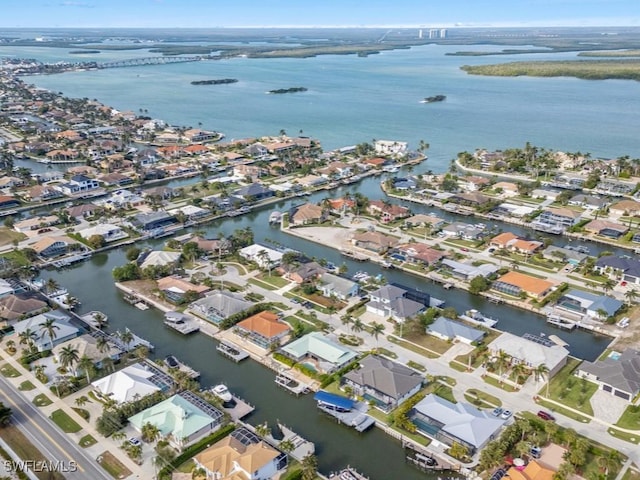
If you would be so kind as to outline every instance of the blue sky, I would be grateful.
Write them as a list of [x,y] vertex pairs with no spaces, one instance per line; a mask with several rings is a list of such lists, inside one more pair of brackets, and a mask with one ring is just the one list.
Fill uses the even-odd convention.
[[640,26],[640,0],[370,0],[117,0],[0,0],[0,28],[41,27],[170,27],[193,28],[251,26],[432,26],[440,27],[467,26]]

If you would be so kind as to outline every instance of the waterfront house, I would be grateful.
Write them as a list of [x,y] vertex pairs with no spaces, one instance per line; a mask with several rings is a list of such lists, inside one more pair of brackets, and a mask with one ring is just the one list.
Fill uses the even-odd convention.
[[64,194],[71,196],[97,190],[99,187],[99,183],[97,180],[87,177],[84,175],[74,175],[68,182],[54,186]]
[[[26,330],[30,330],[36,334],[34,344],[37,350],[41,352],[51,349],[57,345],[65,342],[78,336],[80,330],[71,324],[68,316],[60,311],[54,310],[55,311],[46,312],[18,322],[14,326],[14,333],[18,336]],[[54,339],[50,337],[49,333],[41,328],[44,323],[49,320],[53,320],[55,334]]]
[[41,257],[47,259],[63,255],[69,252],[72,245],[79,245],[79,242],[63,235],[59,236],[55,236],[40,238],[42,239],[29,246]]
[[32,316],[48,308],[48,303],[32,296],[21,294],[10,293],[9,295],[0,296],[0,319],[7,321],[12,321]]
[[187,221],[197,221],[202,219],[212,213],[208,210],[194,205],[184,205],[176,209],[172,209],[167,212],[177,218],[182,214]]
[[485,336],[486,332],[477,328],[473,328],[461,322],[456,321],[440,316],[426,328],[426,333],[450,342],[457,341],[467,344],[480,341]]
[[180,194],[177,190],[167,186],[159,186],[146,189],[142,192],[142,196],[147,199],[155,197],[161,200],[169,200]]
[[77,234],[86,240],[87,240],[94,236],[101,236],[107,244],[108,243],[124,239],[129,237],[128,233],[118,226],[116,225],[104,223],[101,223],[78,231]]
[[506,202],[502,203],[492,210],[493,214],[506,216],[508,217],[521,218],[531,214],[537,209],[530,206],[520,205]]
[[149,267],[164,267],[168,266],[175,267],[179,264],[182,255],[180,252],[162,251],[152,251],[138,256],[138,261],[141,262],[139,267],[143,270]]
[[298,284],[309,283],[313,283],[319,279],[326,271],[326,269],[316,262],[312,261],[309,261],[299,264],[295,262],[291,264],[282,265],[277,269],[285,278]]
[[55,215],[50,215],[48,216],[32,217],[22,221],[14,223],[13,229],[20,233],[24,233],[50,226],[60,223],[59,217]]
[[521,292],[537,300],[544,298],[547,294],[551,292],[555,284],[551,282],[516,271],[510,271],[496,280],[491,287],[494,290],[514,296],[520,296]]
[[446,224],[445,220],[439,217],[433,215],[417,214],[412,216],[405,219],[405,225],[408,227],[426,227],[433,231],[438,230]]
[[362,164],[364,167],[371,168],[375,168],[380,169],[384,166],[388,165],[392,162],[391,161],[387,159],[379,157],[373,157],[375,158],[370,158],[362,160]]
[[320,332],[312,332],[284,346],[280,349],[280,353],[288,357],[297,363],[301,363],[314,370],[321,373],[331,373],[341,368],[357,358],[357,353],[349,348],[333,341]]
[[139,433],[148,422],[158,428],[162,437],[169,441],[170,445],[179,450],[188,446],[203,437],[217,430],[221,427],[224,418],[223,413],[190,391],[184,391],[134,415],[127,420]]
[[609,255],[598,258],[594,267],[596,271],[603,275],[607,275],[614,278],[620,278],[624,281],[630,284],[640,285],[640,260],[629,257],[620,257],[612,255]]
[[297,226],[322,223],[326,218],[325,209],[317,205],[310,203],[306,203],[304,204],[292,207],[289,212],[289,221],[290,225]]
[[605,207],[609,204],[608,200],[598,196],[581,194],[577,194],[568,200],[568,205],[578,206],[586,209],[587,210],[597,210],[601,209]]
[[550,207],[543,210],[543,211],[536,219],[536,223],[538,223],[550,226],[562,228],[568,228],[578,223],[581,219],[581,213],[577,211],[566,208],[554,208]]
[[156,212],[142,213],[138,214],[133,217],[132,222],[133,225],[140,230],[148,232],[150,231],[162,229],[173,224],[177,223],[176,217],[164,211],[154,211]]
[[308,175],[302,177],[295,180],[296,183],[303,187],[308,188],[313,188],[325,184],[329,183],[328,179],[324,177],[313,175]]
[[395,320],[402,323],[420,313],[424,312],[429,304],[429,299],[427,294],[426,299],[410,298],[412,296],[408,290],[392,284],[387,284],[369,293],[370,300],[366,305],[366,311],[385,318],[390,317]]
[[503,181],[496,183],[492,186],[493,190],[499,192],[499,195],[504,198],[518,196],[518,188],[517,184],[510,182]]
[[195,456],[193,460],[197,469],[203,469],[206,479],[227,480],[267,480],[279,477],[278,472],[286,468],[288,461],[287,455],[275,449],[262,440],[255,434],[244,427],[240,427],[228,436],[217,442]]
[[20,201],[16,198],[12,196],[4,195],[0,195],[0,209],[7,208],[12,208],[20,206]]
[[248,201],[260,201],[270,197],[274,196],[275,192],[269,188],[262,185],[258,183],[252,183],[252,184],[239,188],[232,193],[237,196],[241,197]]
[[352,297],[359,295],[359,285],[358,283],[347,278],[335,275],[327,272],[323,272],[320,277],[320,281],[318,287],[319,289],[325,297],[333,297],[345,301]]
[[279,316],[275,313],[268,311],[262,311],[241,321],[235,326],[234,331],[236,334],[246,339],[264,349],[278,348],[288,335],[291,329],[288,324],[279,320]]
[[506,249],[510,242],[517,240],[519,237],[515,234],[511,232],[504,232],[499,234],[492,238],[489,242],[489,246],[502,249]]
[[167,387],[161,382],[160,382],[156,371],[141,363],[135,363],[91,383],[94,390],[100,398],[113,400],[120,404],[133,401],[162,390]]
[[188,243],[195,243],[198,247],[201,250],[208,253],[212,253],[220,255],[227,254],[230,250],[231,246],[231,242],[224,238],[214,239],[210,239],[204,238],[200,236],[194,236],[188,240]]
[[352,241],[354,246],[374,252],[380,255],[384,254],[391,248],[398,244],[397,238],[375,231],[368,231],[354,234]]
[[61,361],[60,355],[64,348],[70,346],[78,352],[78,358],[88,357],[97,368],[102,368],[102,361],[106,358],[110,358],[115,361],[119,360],[124,353],[124,351],[113,344],[109,342],[107,350],[101,350],[98,346],[97,337],[87,334],[83,334],[66,342],[57,344],[51,352],[59,364]]
[[409,208],[402,206],[388,203],[383,201],[375,200],[371,200],[367,207],[367,211],[372,215],[379,217],[383,223],[389,223],[401,219],[406,218],[410,216],[410,212]]
[[140,206],[145,204],[145,200],[142,196],[125,189],[114,191],[110,196],[105,199],[99,201],[100,205],[109,210],[115,210],[119,208],[124,208],[126,209]]
[[590,222],[584,226],[585,231],[594,234],[614,239],[618,239],[630,230],[628,227],[619,223],[601,219],[597,219]]
[[530,459],[524,468],[520,467],[512,466],[508,469],[505,477],[507,477],[511,480],[553,480],[556,476],[556,471],[548,466],[538,462],[537,460]]
[[349,387],[357,395],[363,397],[365,401],[373,402],[376,407],[387,413],[399,406],[421,389],[426,380],[422,375],[410,368],[401,364],[377,355],[369,355],[360,360],[358,368],[352,370],[341,377],[340,382],[341,388]]
[[605,318],[614,316],[624,304],[623,302],[610,296],[595,294],[585,291],[575,289],[571,289],[564,294],[557,302],[555,307],[580,316],[586,315],[594,319],[602,319],[601,312]]
[[483,228],[473,225],[461,222],[455,222],[442,228],[442,233],[446,236],[459,238],[471,241],[478,241],[487,234]]
[[402,156],[406,154],[408,145],[407,142],[403,142],[387,140],[376,140],[374,143],[374,148],[375,152],[379,155]]
[[609,207],[609,211],[610,215],[618,217],[621,216],[635,216],[640,215],[640,203],[633,200],[626,199],[615,203]]
[[403,244],[393,247],[389,252],[389,257],[395,260],[426,266],[430,266],[438,264],[446,255],[444,251],[437,250],[425,244],[417,242]]
[[543,188],[541,189],[534,189],[531,193],[531,197],[541,199],[555,201],[561,192],[557,190],[547,189]]
[[479,192],[473,191],[475,192],[457,193],[449,197],[449,201],[457,204],[472,207],[479,207],[491,202],[491,198]]
[[271,268],[278,266],[282,260],[283,254],[282,252],[273,249],[260,244],[253,244],[239,250],[238,254],[242,257],[252,262],[255,262],[259,267],[264,269]]
[[496,356],[503,352],[510,357],[511,364],[521,363],[531,369],[535,369],[544,363],[549,370],[548,376],[550,378],[562,368],[566,363],[569,352],[564,346],[558,345],[547,339],[530,335],[522,337],[517,336],[510,333],[504,332],[497,338],[487,345],[488,350],[492,356]]
[[489,245],[496,248],[505,249],[518,253],[527,255],[531,255],[544,246],[543,242],[522,239],[511,232],[504,232],[491,239]]
[[215,324],[219,324],[225,319],[231,316],[244,311],[253,305],[253,303],[245,300],[240,296],[226,291],[217,290],[204,297],[190,304],[189,308],[196,314]]
[[20,187],[25,185],[25,180],[17,177],[11,176],[4,176],[0,178],[0,189],[8,189]]
[[417,188],[418,183],[416,177],[397,177],[392,179],[393,189],[400,191],[412,190]]
[[104,186],[117,186],[121,187],[132,184],[135,180],[130,176],[121,173],[115,172],[113,173],[109,173],[99,176],[98,179]]
[[97,215],[95,214],[101,210],[101,207],[100,207],[91,203],[82,204],[70,207],[65,210],[69,217],[77,222],[87,218]]
[[24,192],[23,195],[25,199],[31,202],[42,202],[59,198],[63,197],[62,191],[61,192],[50,185],[35,185]]
[[465,402],[453,403],[434,394],[429,394],[424,399],[417,403],[410,413],[411,421],[416,425],[418,432],[448,445],[458,443],[467,448],[469,454],[473,455],[477,451],[481,449],[490,441],[497,437],[501,428],[504,424],[504,420]]
[[614,351],[610,352],[605,358],[599,359],[594,362],[583,361],[577,369],[577,376],[587,379],[599,385],[600,389],[622,399],[631,402],[640,394],[640,351],[629,348],[621,353]]
[[489,263],[482,264],[477,266],[470,263],[463,263],[451,259],[445,258],[441,260],[441,269],[455,277],[465,281],[469,281],[476,277],[481,276],[486,278],[499,270],[499,266]]
[[556,261],[566,261],[576,266],[580,264],[586,260],[590,256],[572,249],[550,245],[543,250],[542,254],[545,259]]
[[458,181],[459,188],[460,187],[468,192],[475,192],[481,190],[490,184],[490,180],[485,177],[475,176],[470,176],[466,177],[461,177]]
[[186,294],[191,291],[194,296],[190,298],[192,299],[201,297],[211,290],[205,285],[197,285],[185,279],[175,276],[167,276],[157,280],[157,286],[159,291],[163,293],[166,299],[172,303],[177,304],[183,303]]

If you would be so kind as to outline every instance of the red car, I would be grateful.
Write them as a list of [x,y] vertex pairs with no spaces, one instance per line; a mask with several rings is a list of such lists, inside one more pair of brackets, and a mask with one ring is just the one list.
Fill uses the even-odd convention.
[[538,411],[537,416],[544,420],[551,421],[555,421],[555,417],[549,413],[544,411]]
[[470,250],[467,248],[463,247],[459,249],[464,252],[468,252]]

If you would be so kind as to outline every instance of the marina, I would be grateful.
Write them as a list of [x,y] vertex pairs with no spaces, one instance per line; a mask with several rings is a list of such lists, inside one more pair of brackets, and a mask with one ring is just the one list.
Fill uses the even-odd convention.
[[238,347],[234,344],[225,340],[221,340],[216,347],[216,350],[221,354],[227,358],[232,360],[237,363],[250,357],[249,353],[245,351]]

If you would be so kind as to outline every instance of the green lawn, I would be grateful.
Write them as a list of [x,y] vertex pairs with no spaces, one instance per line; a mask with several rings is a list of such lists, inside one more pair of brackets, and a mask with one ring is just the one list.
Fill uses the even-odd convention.
[[118,460],[114,455],[107,451],[106,451],[98,456],[98,462],[112,477],[116,479],[120,479],[129,477],[133,473],[128,469]]
[[86,435],[80,439],[78,443],[81,447],[86,448],[91,446],[97,443],[97,442],[94,437],[90,435]]
[[[0,229],[0,246],[12,244],[14,240],[20,242],[28,237],[24,234],[8,228],[3,225]],[[8,256],[8,254],[5,255]]]
[[368,409],[368,414],[380,421],[388,425],[394,430],[399,433],[403,436],[409,438],[422,445],[426,446],[430,444],[431,440],[424,436],[417,433],[411,433],[404,429],[398,428],[394,425],[389,425],[388,423],[389,419],[389,415],[383,412],[376,408],[372,407]]
[[544,407],[548,410],[552,412],[562,414],[562,415],[573,419],[583,423],[590,423],[591,419],[588,417],[582,415],[571,410],[566,409],[561,406],[548,402],[544,400],[540,399],[537,403]]
[[482,408],[490,408],[501,407],[502,403],[500,399],[494,396],[484,392],[480,390],[472,389],[468,389],[464,395],[466,400],[476,406]]
[[17,377],[21,375],[14,367],[8,364],[4,364],[0,369],[0,373],[5,377],[9,378],[13,378]]
[[395,359],[397,358],[397,354],[394,352],[393,352],[381,347],[377,347],[376,350],[377,353],[381,355],[383,355],[389,358]]
[[[582,361],[570,357],[565,365],[551,380],[549,386],[549,394],[550,398],[562,404],[580,411],[590,416],[594,414],[589,400],[598,388],[596,384],[584,379],[575,377],[573,373]],[[538,393],[541,395],[546,395],[546,386]]]
[[427,350],[426,349],[400,339],[394,336],[387,336],[388,340],[402,347],[412,351],[428,358],[438,358],[438,355],[434,352]]
[[630,405],[625,410],[623,414],[615,425],[622,428],[632,430],[639,430],[638,434],[640,437],[640,407],[636,406]]
[[32,403],[39,407],[47,406],[51,404],[53,402],[44,394],[39,394],[33,399]]
[[425,366],[419,363],[413,361],[409,361],[408,363],[407,361],[407,366],[413,369],[417,370],[421,372],[426,372],[426,370],[427,370]]
[[26,380],[19,385],[18,389],[22,391],[29,391],[35,389],[35,385],[33,385],[33,383],[28,380]]
[[640,471],[629,468],[625,473],[622,479],[623,480],[640,480]]
[[634,444],[640,444],[640,434],[631,434],[618,430],[614,428],[609,428],[608,433],[613,436]]
[[273,273],[270,277],[268,273],[262,273],[253,278],[260,281],[271,285],[277,289],[281,288],[289,284],[290,282],[280,276]]
[[407,335],[403,337],[406,340],[414,343],[420,346],[439,354],[443,354],[451,348],[453,344],[451,343],[431,335],[423,334],[417,334],[415,335]]
[[502,382],[492,376],[486,375],[482,379],[487,383],[503,390],[507,392],[515,392],[516,388],[509,384]]
[[81,430],[80,425],[76,422],[67,414],[63,410],[59,409],[51,413],[50,417],[54,422],[59,427],[66,433],[76,433]]

